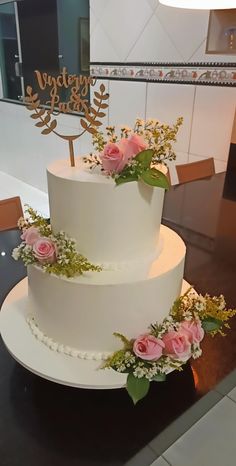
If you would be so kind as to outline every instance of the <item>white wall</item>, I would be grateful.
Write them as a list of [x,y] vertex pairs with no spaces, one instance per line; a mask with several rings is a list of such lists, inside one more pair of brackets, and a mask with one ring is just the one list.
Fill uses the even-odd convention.
[[[206,40],[208,25],[209,10],[186,10],[166,7],[159,4],[158,0],[90,0],[91,61],[116,62],[130,62],[134,61],[141,62],[151,61],[156,62],[192,62],[196,61],[207,62],[236,62],[236,56],[205,55]],[[109,124],[124,124],[131,125],[136,117],[145,118],[152,117],[168,123],[173,123],[179,115],[184,117],[184,123],[179,133],[176,146],[177,160],[178,164],[199,160],[209,157],[214,157],[217,173],[226,169],[236,101],[236,88],[156,83],[147,83],[120,81],[110,81],[109,85],[110,99]],[[172,182],[177,183],[175,163],[171,162],[170,167]]]
[[[151,83],[111,81],[106,84],[110,93],[109,119],[104,122],[111,124],[132,124],[136,117],[154,117],[172,124],[178,115],[184,115],[184,124],[180,131],[176,147],[177,155],[177,163],[183,163],[214,155],[217,172],[226,169],[236,98],[236,88]],[[202,52],[206,35],[207,21],[207,12],[184,12],[179,10],[177,19],[175,9],[160,6],[157,0],[91,0],[91,60],[115,61],[134,60],[142,61],[195,60],[204,60]],[[65,157],[68,153],[67,143],[53,135],[42,136],[39,128],[34,128],[34,123],[25,107],[0,101],[0,170],[16,177],[46,191],[46,167],[52,160]],[[74,134],[78,131],[79,117],[65,115],[61,117],[61,131],[65,134]],[[75,153],[85,153],[91,150],[90,135],[75,144]],[[171,173],[173,182],[177,181],[173,163]],[[217,61],[223,58],[217,56]],[[232,58],[227,56],[227,61]]]
[[[53,134],[46,136],[41,135],[41,129],[34,126],[35,121],[30,118],[30,112],[22,105],[16,105],[2,101],[0,104],[0,171],[7,173],[28,183],[44,191],[47,191],[46,169],[47,165],[54,160],[69,157],[68,143]],[[58,130],[61,134],[68,135],[77,134],[79,127],[79,117],[70,115],[61,115]],[[90,138],[89,135],[75,143],[75,155],[86,153],[89,147]]]
[[179,132],[175,149],[177,156],[176,162],[169,163],[172,183],[177,183],[177,177],[174,163],[180,164],[199,160],[214,156],[216,172],[225,171],[227,162],[236,102],[236,89],[219,87],[153,83],[145,83],[121,81],[109,81],[110,100],[109,111],[109,124],[118,125],[122,124],[132,125],[136,117],[144,118],[157,118],[163,122],[174,123],[179,115],[184,117],[184,123]]
[[134,61],[175,62],[192,62],[197,61],[210,62],[235,62],[235,55],[211,55],[205,54],[207,32],[208,26],[209,10],[192,10],[171,8],[161,5],[158,0],[90,0],[91,61],[112,61],[129,62]]

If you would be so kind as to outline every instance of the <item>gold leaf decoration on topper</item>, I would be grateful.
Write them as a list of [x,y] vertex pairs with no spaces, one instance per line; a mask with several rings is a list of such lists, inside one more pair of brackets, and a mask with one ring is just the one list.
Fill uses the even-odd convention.
[[[38,121],[35,124],[36,127],[42,128],[41,134],[46,135],[52,133],[61,138],[68,141],[69,145],[70,161],[71,167],[75,166],[75,162],[73,142],[80,137],[86,132],[93,134],[97,133],[97,128],[102,125],[101,119],[107,115],[101,110],[107,109],[108,105],[106,102],[110,95],[106,93],[104,84],[100,84],[99,91],[94,91],[93,105],[89,105],[87,98],[90,86],[94,86],[97,80],[91,76],[75,75],[70,75],[64,66],[62,71],[58,76],[54,77],[36,70],[35,73],[40,90],[44,90],[48,87],[50,91],[50,99],[43,105],[48,105],[49,109],[43,108],[37,92],[35,94],[31,86],[27,86],[26,90],[27,96],[25,99],[28,111],[33,111],[31,118]],[[57,121],[54,115],[59,115],[62,113],[72,112],[84,112],[84,116],[80,120],[82,130],[79,134],[73,135],[64,135],[56,131]],[[61,102],[58,93],[58,88],[70,89],[70,95],[68,102]]]

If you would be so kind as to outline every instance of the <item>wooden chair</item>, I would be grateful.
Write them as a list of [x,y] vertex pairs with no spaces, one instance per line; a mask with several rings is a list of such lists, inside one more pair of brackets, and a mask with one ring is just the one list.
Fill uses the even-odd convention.
[[12,229],[17,228],[17,223],[19,218],[23,216],[23,212],[20,197],[12,197],[14,198],[3,199],[5,200],[0,200],[0,231],[8,230]]
[[215,172],[214,158],[208,158],[203,160],[195,162],[180,165],[176,165],[176,169],[178,177],[179,183],[184,183],[204,178],[214,176]]

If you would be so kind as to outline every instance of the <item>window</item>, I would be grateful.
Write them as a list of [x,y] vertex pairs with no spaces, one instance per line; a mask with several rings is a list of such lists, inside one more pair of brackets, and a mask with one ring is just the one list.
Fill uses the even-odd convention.
[[[31,85],[35,90],[37,85],[34,71],[37,69],[53,76],[59,74],[65,66],[70,74],[89,74],[89,0],[21,0],[0,5],[0,98],[21,102],[25,96],[27,85]],[[47,96],[41,91],[40,96],[43,102],[47,101]]]

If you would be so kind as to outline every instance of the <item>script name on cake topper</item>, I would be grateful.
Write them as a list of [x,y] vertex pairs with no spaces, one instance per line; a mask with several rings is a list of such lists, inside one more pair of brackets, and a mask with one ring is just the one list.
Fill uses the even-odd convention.
[[[27,86],[26,90],[27,94],[25,100],[27,103],[27,109],[34,112],[30,115],[34,120],[38,120],[34,125],[38,127],[43,128],[41,132],[44,136],[52,133],[61,138],[68,141],[69,145],[70,159],[71,166],[75,167],[75,162],[73,142],[80,137],[86,132],[93,134],[97,132],[98,127],[102,125],[101,118],[105,117],[104,109],[107,109],[108,105],[105,101],[110,97],[105,91],[104,83],[100,85],[99,90],[94,92],[93,105],[88,100],[88,94],[90,87],[95,85],[96,80],[93,76],[77,75],[68,74],[67,69],[63,67],[62,72],[57,76],[53,76],[36,70],[35,73],[38,85],[41,90],[48,89],[50,98],[44,104],[41,104],[38,93],[34,92],[31,86]],[[62,113],[67,113],[74,112],[83,113],[83,117],[80,118],[80,124],[82,128],[80,133],[75,135],[65,135],[56,131],[57,123],[57,119],[53,116],[58,116]],[[70,93],[68,100],[62,103],[58,93],[60,88],[69,89]],[[46,108],[42,105],[50,107]]]

